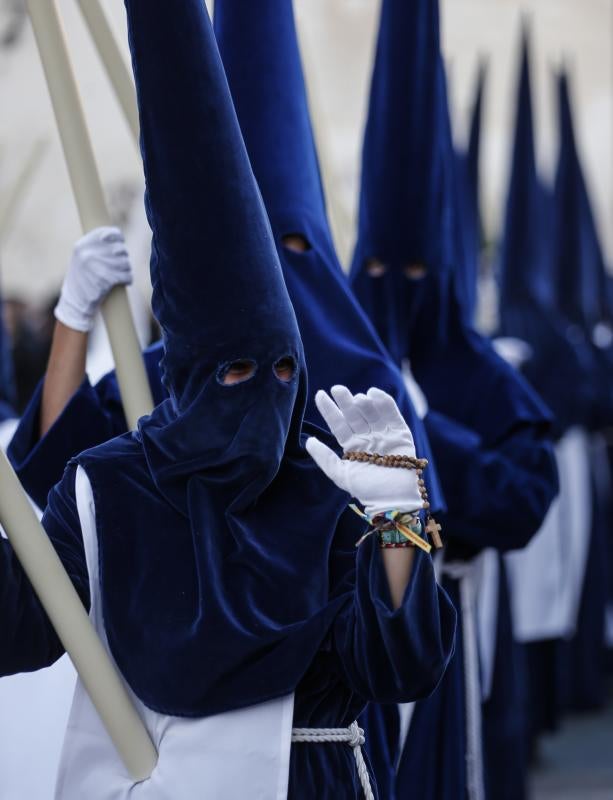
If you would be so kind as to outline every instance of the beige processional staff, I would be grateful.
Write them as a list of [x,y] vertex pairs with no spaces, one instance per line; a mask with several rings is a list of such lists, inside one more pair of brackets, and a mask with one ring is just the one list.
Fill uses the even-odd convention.
[[139,123],[136,93],[130,69],[127,65],[102,6],[100,0],[77,0],[81,12],[108,76],[120,106],[138,149],[139,146]]
[[[28,7],[53,106],[76,202],[84,231],[111,224],[89,136],[57,6],[55,0],[27,0]],[[125,287],[117,286],[108,295],[102,307],[102,311],[113,354],[120,393],[129,428],[135,429],[138,418],[152,411],[153,402]]]
[[[72,661],[125,766],[135,780],[143,780],[150,775],[157,761],[157,754],[146,729],[129,696],[120,676],[95,631],[74,587],[50,541],[41,526],[6,456],[0,452],[0,521],[20,562]],[[55,0],[28,0],[28,7],[47,76],[84,228],[90,228],[105,224],[107,219],[102,193],[78,98]],[[107,326],[112,327],[122,315],[130,317],[124,293],[125,308],[113,298],[111,303],[117,307],[106,318]],[[133,326],[123,325],[132,329],[136,358],[128,357],[126,366],[137,371],[142,362]],[[141,414],[149,410],[146,399],[141,397]],[[128,349],[130,345],[122,340],[120,335],[114,343]],[[131,390],[130,384],[122,386],[122,394]],[[134,421],[135,406],[127,419]]]

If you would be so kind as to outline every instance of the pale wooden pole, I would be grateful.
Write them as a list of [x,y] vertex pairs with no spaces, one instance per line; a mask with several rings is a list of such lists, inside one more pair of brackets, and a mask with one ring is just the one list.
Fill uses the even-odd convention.
[[[111,223],[86,124],[78,90],[70,61],[56,0],[26,0],[52,102],[75,198],[84,232]],[[123,405],[129,428],[134,429],[139,418],[152,410],[153,402],[125,287],[118,286],[111,291],[104,302],[102,310],[114,358],[117,377]]]
[[[6,456],[0,452],[0,521],[20,562],[71,659],[108,733],[127,769],[135,780],[143,780],[150,775],[157,761],[157,754],[145,727],[129,698],[120,676],[97,635],[81,602],[53,547],[41,526]],[[28,0],[28,5],[48,79],[68,164],[84,228],[96,227],[109,221],[68,58],[55,0]],[[123,364],[129,369],[144,369],[124,290],[115,294],[119,301],[112,299],[111,306],[116,306],[106,318],[110,336],[116,317],[127,316],[135,343],[136,363]],[[124,346],[121,334],[114,344]],[[126,307],[122,312],[122,297]]]
[[139,121],[136,94],[131,72],[126,63],[116,40],[105,13],[99,0],[77,0],[79,6],[84,19],[106,71],[136,145],[139,149]]
[[14,550],[56,632],[71,660],[124,764],[134,779],[139,781],[149,777],[157,761],[157,754],[146,729],[127,693],[122,681],[91,623],[83,605],[55,550],[40,523],[5,454],[0,449],[0,522]]

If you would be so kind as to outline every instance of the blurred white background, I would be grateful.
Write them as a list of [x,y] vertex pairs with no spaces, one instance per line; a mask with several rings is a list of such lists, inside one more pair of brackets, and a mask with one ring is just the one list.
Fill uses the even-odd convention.
[[[444,51],[448,64],[456,139],[463,143],[478,61],[482,56],[489,60],[482,163],[484,216],[488,239],[497,238],[506,189],[513,115],[517,48],[522,14],[527,14],[533,28],[533,58],[539,157],[545,175],[551,175],[557,147],[552,71],[565,59],[572,69],[578,136],[592,196],[609,262],[613,261],[613,153],[613,0],[441,0]],[[34,155],[33,172],[7,229],[0,231],[1,288],[6,295],[22,295],[33,301],[44,299],[58,288],[74,241],[81,233],[34,40],[21,0],[0,0],[0,205],[9,198],[19,173]],[[379,4],[376,0],[294,0],[335,232],[342,257],[346,260],[351,249],[362,126]],[[74,0],[59,0],[103,180],[116,219],[129,229],[129,242],[144,292],[147,288],[147,241],[140,212],[142,181],[139,157]],[[127,58],[123,4],[120,0],[104,0],[104,6]]]

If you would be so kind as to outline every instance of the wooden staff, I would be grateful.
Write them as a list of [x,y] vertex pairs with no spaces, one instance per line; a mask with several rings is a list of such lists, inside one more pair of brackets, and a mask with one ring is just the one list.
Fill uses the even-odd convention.
[[77,0],[80,9],[102,62],[104,66],[136,145],[139,149],[139,121],[135,89],[131,73],[126,64],[109,23],[106,15],[99,0]]
[[[157,754],[144,725],[131,702],[118,673],[100,641],[56,552],[39,524],[19,481],[4,454],[0,454],[0,521],[53,626],[75,666],[124,764],[135,780],[143,780],[150,775],[157,761]],[[109,221],[69,61],[55,0],[28,0],[28,6],[50,89],[83,225],[86,230]],[[119,354],[125,369],[142,373],[147,395],[149,390],[125,293],[123,289],[107,301],[106,321],[119,370]],[[129,384],[121,388],[124,402],[132,388]],[[137,404],[133,403],[127,419],[134,421]],[[143,413],[152,406],[141,399]]]
[[[83,230],[87,232],[94,228],[111,224],[89,136],[57,6],[56,0],[26,0],[51,98]],[[118,383],[128,426],[135,429],[138,418],[151,412],[153,401],[125,288],[117,285],[109,294],[101,307],[114,358]]]
[[83,605],[55,550],[41,525],[4,452],[0,451],[0,522],[19,560],[66,651],[69,655],[109,735],[126,767],[136,781],[149,777],[157,761],[157,754],[148,734],[129,697],[122,681],[92,625]]

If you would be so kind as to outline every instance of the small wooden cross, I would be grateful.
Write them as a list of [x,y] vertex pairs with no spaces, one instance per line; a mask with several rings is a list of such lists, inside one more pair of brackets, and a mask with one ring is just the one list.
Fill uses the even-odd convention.
[[425,531],[429,536],[436,550],[437,549],[441,549],[443,547],[443,543],[441,538],[440,533],[442,529],[441,525],[437,523],[433,517],[429,517],[425,529]]

